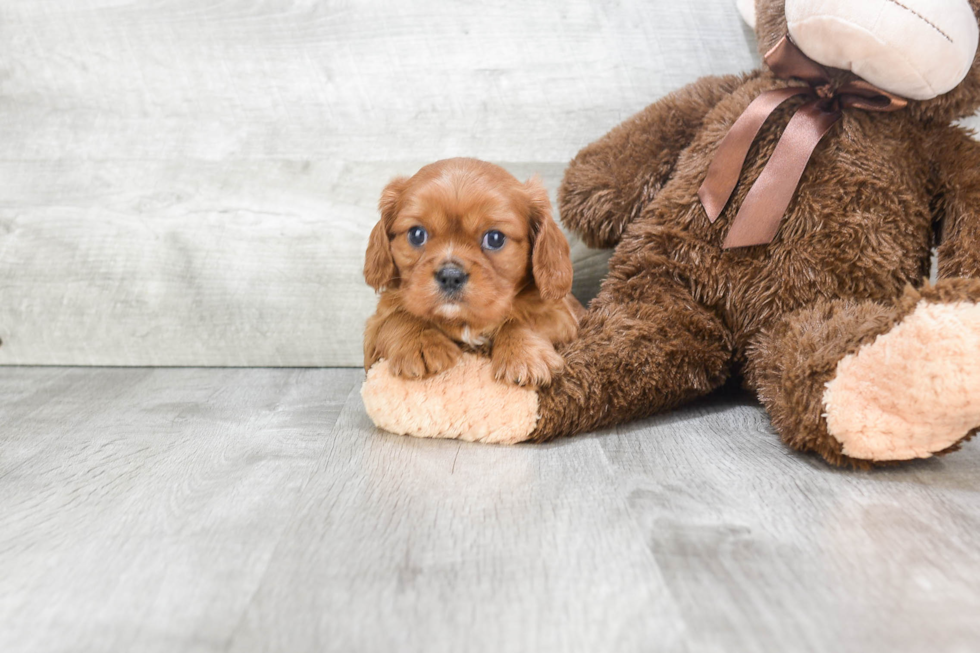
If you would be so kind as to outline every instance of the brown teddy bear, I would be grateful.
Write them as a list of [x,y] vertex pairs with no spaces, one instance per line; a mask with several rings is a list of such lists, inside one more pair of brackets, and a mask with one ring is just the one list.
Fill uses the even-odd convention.
[[[468,359],[445,375],[412,382],[389,375],[382,362],[370,371],[362,393],[370,416],[383,428],[412,435],[498,442],[544,441],[651,415],[712,391],[737,374],[758,396],[783,440],[794,449],[817,452],[833,464],[863,467],[872,462],[921,458],[954,450],[980,427],[980,144],[953,122],[980,109],[980,0],[756,0],[756,30],[768,66],[744,76],[706,77],[656,102],[580,152],[568,168],[559,193],[561,220],[590,246],[615,249],[607,277],[582,322],[579,338],[560,350],[567,365],[549,386],[537,390],[494,383],[483,360]],[[932,246],[938,245],[938,283],[927,285]]]

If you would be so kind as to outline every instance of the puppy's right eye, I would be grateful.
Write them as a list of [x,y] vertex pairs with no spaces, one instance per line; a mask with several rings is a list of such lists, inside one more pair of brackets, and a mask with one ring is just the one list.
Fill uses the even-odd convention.
[[425,229],[418,226],[414,226],[409,229],[407,233],[407,237],[410,244],[415,247],[421,247],[427,240],[428,235]]

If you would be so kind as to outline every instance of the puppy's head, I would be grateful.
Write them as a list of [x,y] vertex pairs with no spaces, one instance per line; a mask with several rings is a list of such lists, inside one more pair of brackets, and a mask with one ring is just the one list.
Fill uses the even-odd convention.
[[516,294],[533,283],[545,300],[561,299],[571,291],[572,269],[568,243],[553,219],[547,193],[537,178],[522,184],[499,166],[472,159],[450,159],[427,165],[411,178],[396,178],[384,189],[379,205],[381,218],[371,234],[364,271],[367,282],[377,290],[396,289],[403,307],[423,319],[465,324],[484,330],[506,320]]

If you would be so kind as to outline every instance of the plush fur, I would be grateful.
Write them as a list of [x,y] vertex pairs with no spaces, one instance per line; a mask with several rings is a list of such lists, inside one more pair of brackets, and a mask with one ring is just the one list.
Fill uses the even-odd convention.
[[[562,220],[592,247],[616,247],[607,277],[582,322],[579,337],[561,349],[566,368],[538,393],[538,420],[526,421],[528,441],[544,441],[651,415],[718,388],[733,374],[758,394],[780,436],[793,449],[816,452],[831,463],[859,467],[897,459],[886,437],[873,446],[848,446],[849,436],[827,429],[825,394],[845,359],[894,330],[922,304],[974,305],[980,296],[980,146],[951,121],[980,109],[980,58],[963,82],[949,93],[890,114],[849,109],[817,147],[773,241],[767,245],[725,250],[721,246],[738,208],[768,160],[791,115],[804,99],[791,99],[772,114],[750,150],[732,199],[715,224],[709,221],[696,195],[721,140],[749,103],[761,93],[787,85],[765,68],[746,75],[704,78],[655,103],[581,151],[568,167],[559,195]],[[911,358],[889,371],[888,384],[946,384],[949,391],[971,397],[969,374],[928,381],[916,377],[915,358],[949,355],[950,348],[905,348]],[[765,52],[788,32],[782,0],[758,0],[756,7],[760,51]],[[980,426],[980,406],[967,406],[954,432],[937,435],[915,458],[953,450]],[[938,243],[940,280],[934,287],[926,285],[932,246]],[[947,410],[947,403],[918,403],[922,422],[937,423],[928,413]],[[853,79],[851,72],[833,70],[836,84]],[[919,326],[901,330],[930,340]],[[869,425],[880,406],[865,406]],[[980,0],[969,0],[974,13],[980,16]],[[976,320],[977,311],[965,311],[962,320]],[[980,352],[972,352],[971,366],[980,365]]]
[[412,379],[392,374],[386,360],[380,361],[369,370],[361,394],[366,411],[377,426],[393,433],[418,437],[438,437],[497,444],[513,444],[524,440],[538,418],[537,394],[529,387],[495,381],[489,358],[465,352],[459,364],[440,375],[421,379]]
[[953,303],[932,303],[924,299],[892,329],[838,362],[833,379],[825,385],[822,401],[828,431],[842,446],[841,453],[857,458],[881,460],[902,460],[925,457],[954,445],[973,429],[980,403],[980,369],[975,360],[980,348],[980,305],[969,301]]

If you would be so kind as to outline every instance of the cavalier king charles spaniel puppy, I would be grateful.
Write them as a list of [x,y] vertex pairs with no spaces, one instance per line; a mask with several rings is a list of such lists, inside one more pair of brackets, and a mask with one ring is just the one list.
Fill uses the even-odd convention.
[[523,184],[499,166],[469,158],[452,158],[427,165],[410,178],[396,178],[385,187],[379,202],[381,218],[370,235],[364,270],[365,279],[380,295],[377,311],[367,322],[365,333],[365,369],[384,358],[395,375],[423,378],[454,366],[463,350],[489,354],[495,378],[522,385],[545,386],[564,364],[554,345],[575,338],[583,308],[570,293],[573,273],[568,242],[553,219],[547,192],[536,177]]

